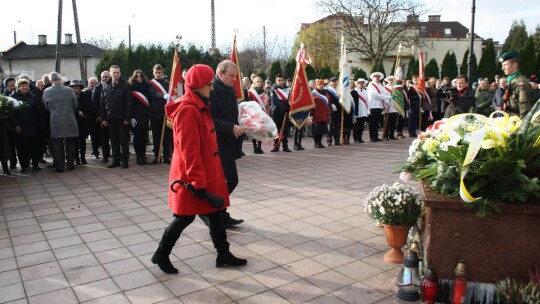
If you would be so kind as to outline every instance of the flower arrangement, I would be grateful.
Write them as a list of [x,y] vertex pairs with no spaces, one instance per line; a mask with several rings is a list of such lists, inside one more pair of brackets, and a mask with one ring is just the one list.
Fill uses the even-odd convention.
[[24,104],[22,102],[15,99],[14,98],[5,96],[0,94],[0,118],[5,118],[9,116],[10,114],[23,108]]
[[244,130],[247,135],[258,140],[262,141],[275,139],[278,136],[277,127],[273,120],[265,113],[257,102],[253,101],[243,102],[238,105],[239,109],[239,124]]
[[380,223],[395,226],[411,226],[415,224],[422,213],[423,203],[423,198],[412,186],[403,184],[396,181],[393,185],[384,184],[376,187],[369,193],[364,202],[366,211],[370,217]]
[[540,196],[540,189],[538,175],[540,168],[540,124],[536,121],[540,114],[540,101],[538,101],[527,116],[522,120],[515,116],[510,116],[503,112],[495,112],[489,117],[477,114],[460,114],[445,120],[435,122],[411,144],[406,165],[401,168],[402,178],[406,179],[425,180],[430,188],[437,192],[451,196],[460,196],[467,206],[478,207],[477,216],[483,216],[499,211],[497,204],[501,202],[510,203],[522,203],[532,198]]

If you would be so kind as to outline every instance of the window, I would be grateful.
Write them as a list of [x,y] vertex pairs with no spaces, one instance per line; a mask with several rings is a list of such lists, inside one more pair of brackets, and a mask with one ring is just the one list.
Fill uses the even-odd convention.
[[451,35],[452,34],[451,29],[452,28],[445,28],[444,30],[444,34],[447,35]]

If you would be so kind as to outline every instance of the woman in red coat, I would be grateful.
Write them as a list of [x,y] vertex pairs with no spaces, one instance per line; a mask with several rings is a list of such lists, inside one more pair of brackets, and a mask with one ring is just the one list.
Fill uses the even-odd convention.
[[[151,259],[152,263],[157,264],[161,270],[167,273],[177,273],[178,271],[170,261],[169,256],[176,242],[185,228],[192,223],[196,215],[203,214],[207,215],[210,223],[209,227],[212,240],[217,252],[216,267],[221,267],[225,265],[236,266],[245,265],[247,260],[237,258],[230,253],[223,220],[225,208],[229,206],[229,195],[223,171],[218,152],[216,134],[209,106],[209,99],[214,73],[209,66],[199,64],[190,68],[185,77],[185,93],[181,98],[165,107],[166,115],[173,123],[174,152],[171,164],[169,181],[172,185],[169,191],[169,207],[174,215],[174,219],[165,230],[157,250]],[[225,203],[221,208],[215,208],[206,200],[207,192],[223,198]],[[180,180],[190,186],[183,187],[174,182]]]

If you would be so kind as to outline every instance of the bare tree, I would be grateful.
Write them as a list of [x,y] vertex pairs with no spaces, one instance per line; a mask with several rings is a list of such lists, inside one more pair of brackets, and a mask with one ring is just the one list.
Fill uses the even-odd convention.
[[86,42],[87,43],[97,47],[101,48],[105,50],[110,50],[114,47],[112,47],[113,39],[114,38],[110,37],[107,38],[103,36],[102,36],[98,38],[96,38],[94,37],[86,39],[85,38]]
[[343,32],[347,38],[347,52],[356,52],[372,60],[373,64],[381,63],[388,55],[394,55],[398,45],[410,46],[418,43],[418,15],[425,13],[421,2],[412,0],[317,0],[317,4],[326,12],[338,17],[341,24],[336,26],[338,31]]

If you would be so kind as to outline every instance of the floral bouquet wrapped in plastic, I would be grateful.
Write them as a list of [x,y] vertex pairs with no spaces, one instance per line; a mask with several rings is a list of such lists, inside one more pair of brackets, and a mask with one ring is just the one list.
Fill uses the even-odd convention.
[[239,104],[239,115],[238,120],[240,125],[244,130],[246,134],[252,138],[262,141],[274,140],[278,134],[276,125],[270,117],[266,114],[258,103],[254,101],[250,101],[248,102],[243,102]]
[[5,118],[9,116],[13,112],[21,110],[22,108],[26,106],[26,104],[22,103],[22,102],[11,97],[3,96],[5,95],[0,95],[0,118]]

